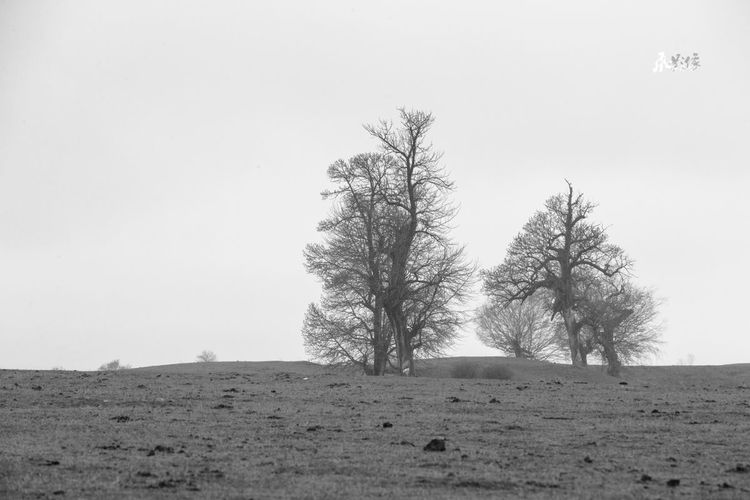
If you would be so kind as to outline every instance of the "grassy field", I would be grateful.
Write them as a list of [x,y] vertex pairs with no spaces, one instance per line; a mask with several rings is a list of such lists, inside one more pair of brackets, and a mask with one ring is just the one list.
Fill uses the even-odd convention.
[[626,368],[621,379],[610,378],[598,368],[576,369],[568,366],[503,358],[453,358],[422,362],[416,378],[370,377],[302,362],[184,364],[110,372],[0,371],[0,498],[132,498],[155,497],[234,498],[511,498],[666,498],[671,497],[750,498],[750,365]]

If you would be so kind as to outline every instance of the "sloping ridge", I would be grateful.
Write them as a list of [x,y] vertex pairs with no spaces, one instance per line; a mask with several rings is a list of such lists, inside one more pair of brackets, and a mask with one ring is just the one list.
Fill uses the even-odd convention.
[[261,372],[291,372],[311,375],[320,373],[326,369],[326,367],[307,361],[246,361],[220,362],[198,362],[151,366],[135,368],[132,371],[150,371],[162,373],[200,373]]
[[[605,366],[593,365],[582,369],[565,364],[505,357],[449,357],[420,360],[415,364],[418,377],[439,378],[456,378],[456,372],[467,365],[475,367],[477,375],[471,378],[476,380],[502,378],[520,381],[579,381],[593,383],[617,384],[623,381],[645,383],[687,385],[700,385],[709,382],[737,386],[750,387],[750,364],[739,364],[708,366],[623,366],[621,377],[613,377],[606,374]],[[236,361],[232,362],[187,363],[142,367],[129,370],[165,373],[294,373],[305,376],[340,373],[349,376],[361,375],[355,368],[325,366],[306,361]],[[483,375],[499,368],[505,377]]]

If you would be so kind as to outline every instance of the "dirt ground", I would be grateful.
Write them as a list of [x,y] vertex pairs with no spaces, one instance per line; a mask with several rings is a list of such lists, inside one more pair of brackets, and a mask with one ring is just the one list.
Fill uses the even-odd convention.
[[0,498],[133,498],[156,497],[235,498],[565,498],[750,498],[750,364],[715,367],[643,367],[626,369],[621,379],[610,378],[596,368],[583,369],[499,358],[478,358],[483,364],[507,366],[511,379],[450,379],[450,359],[423,364],[421,378],[369,377],[305,363],[206,363],[106,372],[36,371],[0,371]]

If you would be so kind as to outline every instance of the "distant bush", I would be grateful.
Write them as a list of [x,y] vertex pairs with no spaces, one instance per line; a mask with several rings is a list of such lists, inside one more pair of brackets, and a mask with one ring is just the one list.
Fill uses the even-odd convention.
[[475,362],[470,361],[466,360],[462,360],[455,363],[451,368],[450,374],[452,378],[468,379],[477,378],[479,373],[479,369]]
[[116,359],[99,367],[98,371],[113,371],[120,370],[129,369],[132,367],[129,365],[121,365],[119,359]]
[[451,367],[450,374],[451,378],[468,379],[486,379],[507,380],[513,378],[513,372],[508,367],[501,365],[481,366],[474,361],[462,360],[457,362]]
[[217,357],[215,353],[211,351],[205,350],[204,349],[197,357],[197,361],[200,362],[213,362],[217,361]]
[[491,365],[483,368],[481,372],[481,378],[487,379],[508,380],[513,377],[513,372],[507,366],[499,365]]

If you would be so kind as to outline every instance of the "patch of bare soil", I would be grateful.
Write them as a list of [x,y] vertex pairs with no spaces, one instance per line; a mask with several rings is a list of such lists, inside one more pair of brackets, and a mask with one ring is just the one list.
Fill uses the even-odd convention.
[[509,380],[445,379],[451,368],[428,362],[420,367],[433,377],[366,377],[305,364],[216,363],[109,372],[0,371],[0,498],[194,497],[199,498],[363,498],[383,496],[394,498],[561,498],[662,498],[675,496],[701,498],[750,498],[750,366],[628,368],[621,379],[609,378],[597,369],[579,370],[558,365],[519,363],[499,358],[482,362],[506,364],[514,375]]

